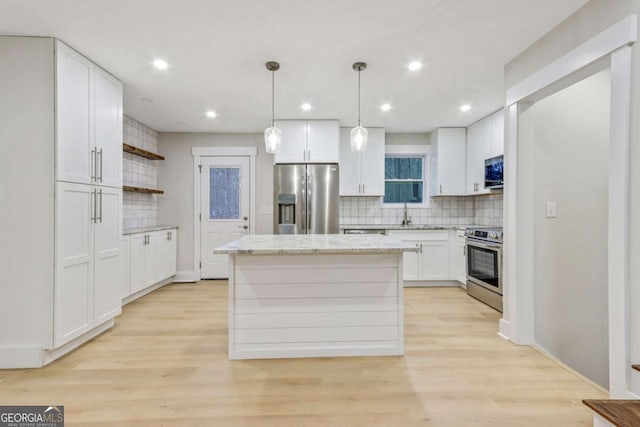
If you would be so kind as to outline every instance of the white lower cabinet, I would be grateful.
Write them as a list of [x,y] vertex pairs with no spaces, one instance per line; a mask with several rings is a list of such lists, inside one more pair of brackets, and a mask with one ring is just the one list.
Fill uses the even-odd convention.
[[415,245],[419,248],[419,252],[405,252],[403,256],[403,279],[410,285],[419,285],[419,282],[442,282],[457,281],[461,283],[466,283],[466,258],[464,254],[464,232],[462,232],[462,239],[457,238],[459,231],[455,230],[388,230],[387,235]]
[[403,255],[404,260],[403,267],[403,279],[406,281],[440,281],[449,280],[449,239],[448,230],[389,230],[388,235],[406,242],[415,244],[420,250],[416,253],[408,252]]
[[56,187],[56,261],[54,293],[54,332],[53,347],[57,348],[76,338],[107,321],[112,319],[121,312],[120,286],[121,274],[120,236],[121,232],[121,210],[122,197],[120,189],[71,183],[57,182]]
[[457,280],[464,287],[466,287],[466,245],[465,234],[463,230],[452,230],[450,236],[450,256],[452,272],[451,277],[452,280]]
[[165,280],[176,274],[177,260],[177,228],[143,233],[137,233],[128,235],[129,259],[125,262],[129,267],[129,275],[123,289],[123,298],[126,298]]

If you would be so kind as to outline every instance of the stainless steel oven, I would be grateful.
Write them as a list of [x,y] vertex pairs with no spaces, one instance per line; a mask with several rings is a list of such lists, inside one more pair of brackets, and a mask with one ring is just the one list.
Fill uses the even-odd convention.
[[501,312],[502,310],[502,228],[471,228],[466,230],[467,276],[467,293]]

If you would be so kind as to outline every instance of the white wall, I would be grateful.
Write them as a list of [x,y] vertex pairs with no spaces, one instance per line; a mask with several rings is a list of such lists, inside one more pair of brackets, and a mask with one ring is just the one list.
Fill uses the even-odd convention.
[[187,133],[159,133],[159,151],[166,159],[159,166],[159,187],[165,191],[164,195],[159,197],[159,206],[158,221],[162,224],[175,225],[179,227],[178,250],[178,271],[192,271],[194,263],[193,238],[193,158],[190,150],[195,146],[255,146],[259,149],[256,161],[256,215],[256,233],[261,234],[270,234],[272,230],[273,172],[273,156],[265,152],[263,134]]
[[[575,48],[582,43],[630,14],[640,14],[640,0],[591,0],[580,9],[518,56],[505,67],[505,87],[510,88],[549,63]],[[629,345],[627,357],[630,363],[640,363],[640,263],[632,261],[640,258],[640,121],[638,115],[640,111],[640,69],[640,46],[636,43],[632,48],[632,71],[630,149],[629,163],[630,169],[629,214],[630,218],[629,231],[629,255],[630,263],[629,274],[630,286],[628,298],[630,314],[629,323]],[[629,390],[640,396],[640,374],[627,366],[629,381]],[[508,322],[513,316],[504,316]]]
[[[534,202],[534,298],[535,338],[536,344],[571,367],[604,387],[608,388],[608,346],[607,253],[608,167],[610,74],[606,69],[533,105],[534,159],[535,163]],[[546,202],[556,202],[558,211],[557,218],[546,218]]]
[[0,364],[5,366],[36,365],[38,361],[21,359],[19,348],[42,348],[51,343],[52,335],[54,220],[54,109],[53,38],[0,37],[0,137]]

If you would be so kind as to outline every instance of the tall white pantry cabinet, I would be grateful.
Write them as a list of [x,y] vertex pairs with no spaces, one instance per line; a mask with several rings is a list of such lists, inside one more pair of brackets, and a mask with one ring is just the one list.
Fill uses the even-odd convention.
[[0,93],[0,122],[3,217],[3,247],[0,298],[0,368],[42,366],[113,325],[113,318],[121,312],[121,295],[122,176],[123,88],[119,80],[59,40],[48,38],[2,36],[0,40]]

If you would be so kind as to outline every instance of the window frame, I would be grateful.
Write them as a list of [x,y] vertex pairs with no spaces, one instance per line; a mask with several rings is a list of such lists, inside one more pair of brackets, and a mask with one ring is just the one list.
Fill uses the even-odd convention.
[[[423,157],[423,199],[422,203],[413,203],[407,202],[407,208],[430,208],[430,171],[431,151],[429,145],[385,145],[385,159],[388,157]],[[383,208],[403,208],[405,203],[384,203],[384,197],[382,197]],[[385,178],[385,185],[387,181]]]

